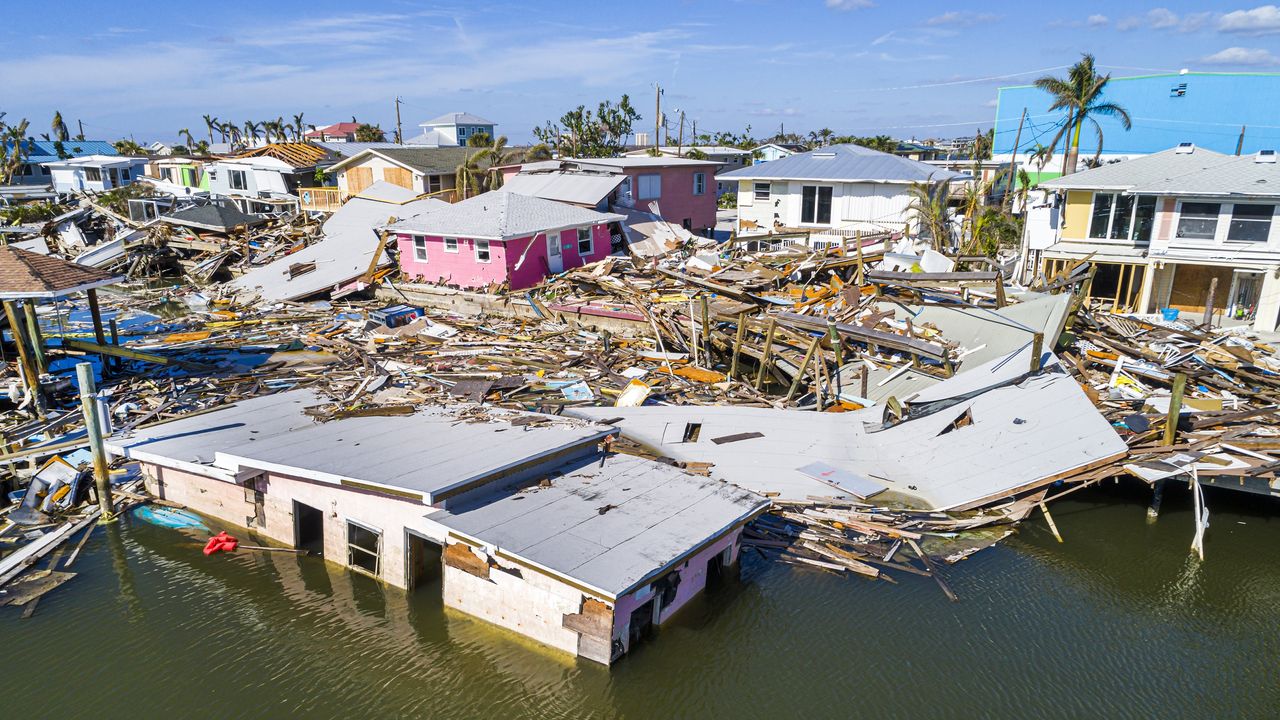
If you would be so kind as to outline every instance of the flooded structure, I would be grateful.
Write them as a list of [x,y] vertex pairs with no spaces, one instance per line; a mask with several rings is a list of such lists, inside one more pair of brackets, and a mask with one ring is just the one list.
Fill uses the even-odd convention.
[[608,664],[736,563],[741,527],[768,508],[768,500],[745,490],[641,458],[606,454],[600,447],[616,431],[598,424],[473,406],[431,407],[407,414],[349,417],[317,423],[305,411],[323,401],[308,389],[250,399],[209,414],[180,419],[108,444],[112,452],[141,462],[149,493],[296,548],[314,550],[326,559],[399,587],[412,588],[442,574],[445,605],[576,655]]

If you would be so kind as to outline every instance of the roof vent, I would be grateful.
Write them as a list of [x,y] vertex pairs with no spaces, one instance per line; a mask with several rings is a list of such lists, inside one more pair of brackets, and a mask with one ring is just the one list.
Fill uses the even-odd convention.
[[811,157],[818,158],[831,158],[836,156],[836,153],[832,152],[814,152]]
[[1260,150],[1255,157],[1255,163],[1276,164],[1277,160],[1276,150]]
[[1175,154],[1193,154],[1195,147],[1194,143],[1190,142],[1183,142],[1179,144],[1175,150]]

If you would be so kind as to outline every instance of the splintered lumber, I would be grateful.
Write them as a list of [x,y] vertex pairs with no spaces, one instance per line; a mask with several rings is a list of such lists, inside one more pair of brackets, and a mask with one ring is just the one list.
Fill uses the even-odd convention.
[[925,552],[923,552],[917,542],[913,539],[908,538],[907,541],[912,549],[925,565],[936,582],[950,601],[957,602],[959,599],[941,576],[929,557]]
[[4,585],[30,567],[72,535],[97,520],[101,512],[99,507],[95,506],[76,522],[69,522],[20,548],[0,561],[0,587]]
[[[835,328],[837,332],[856,341],[895,349],[906,353],[920,355],[937,360],[944,360],[947,356],[946,348],[928,341],[899,335],[889,332],[843,323],[836,323]],[[800,315],[781,311],[777,316],[778,324],[814,332],[828,332],[828,323],[820,318]]]

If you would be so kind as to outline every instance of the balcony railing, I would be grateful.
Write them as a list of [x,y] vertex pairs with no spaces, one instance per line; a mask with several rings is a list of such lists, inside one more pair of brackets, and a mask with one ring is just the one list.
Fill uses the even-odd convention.
[[304,187],[297,190],[301,209],[305,211],[321,211],[330,212],[339,209],[346,200],[346,196],[340,188],[334,187]]

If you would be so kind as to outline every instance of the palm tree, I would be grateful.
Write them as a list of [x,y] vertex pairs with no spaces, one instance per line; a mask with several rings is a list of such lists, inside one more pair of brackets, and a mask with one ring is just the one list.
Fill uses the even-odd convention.
[[218,119],[208,114],[202,116],[208,131],[209,144],[213,144],[213,134],[216,126],[221,131],[221,127],[218,123]]
[[476,157],[479,153],[468,153],[463,162],[458,165],[455,172],[455,195],[460,194],[459,199],[465,199],[471,195],[483,192],[481,185],[483,178],[483,174],[477,163]]
[[[29,124],[28,120],[24,119],[16,125],[8,125],[0,121],[0,184],[9,184],[14,176],[20,172],[30,151],[30,145],[27,141],[26,135]],[[4,113],[0,113],[1,119]]]
[[194,139],[189,129],[183,128],[178,131],[178,135],[185,138],[185,144],[189,151],[194,147],[195,143]]
[[131,155],[136,156],[145,155],[145,149],[132,139],[122,139],[113,143],[113,146],[120,155]]
[[951,192],[949,179],[911,184],[909,193],[912,199],[908,207],[916,222],[918,234],[928,234],[935,250],[942,251],[950,245],[952,239],[951,228],[951,211],[948,204]]
[[477,162],[481,160],[487,161],[487,166],[484,171],[483,182],[486,190],[495,190],[502,186],[503,178],[500,168],[514,161],[519,153],[506,149],[507,137],[500,134],[489,146],[485,147],[475,154]]
[[538,162],[552,159],[552,151],[549,145],[542,143],[538,143],[528,148],[524,153],[524,162]]
[[203,140],[196,142],[194,147],[191,150],[192,154],[203,156],[208,155],[211,144]]
[[68,128],[61,115],[60,111],[55,111],[51,124],[51,130],[53,135],[53,139],[57,141],[64,142],[69,140],[70,136]]
[[299,113],[294,115],[293,116],[293,126],[294,140],[297,142],[302,142],[304,131],[304,113]]
[[259,137],[259,131],[263,128],[262,124],[250,120],[244,122],[244,137],[249,139],[250,144],[256,143]]
[[1064,160],[1063,175],[1074,172],[1077,166],[1081,131],[1086,121],[1091,123],[1097,135],[1097,149],[1095,160],[1100,156],[1103,143],[1103,132],[1095,116],[1117,117],[1126,131],[1132,128],[1130,114],[1117,103],[1102,101],[1103,91],[1111,78],[1110,74],[1099,76],[1096,71],[1093,55],[1085,53],[1080,61],[1071,67],[1066,79],[1047,76],[1037,79],[1034,85],[1054,97],[1049,111],[1068,110],[1067,119],[1050,144],[1051,149],[1061,140],[1065,140],[1067,148]]

